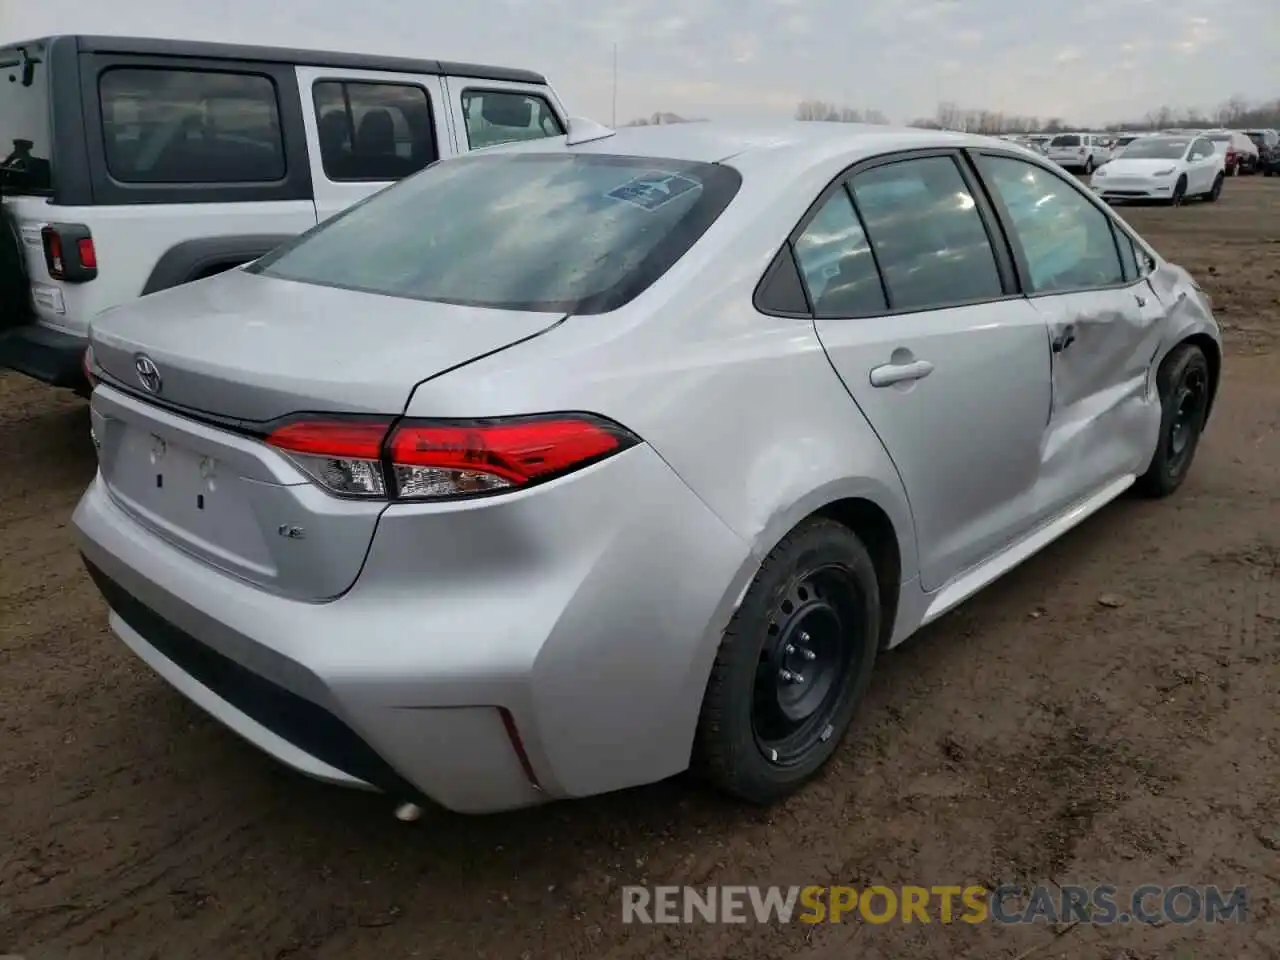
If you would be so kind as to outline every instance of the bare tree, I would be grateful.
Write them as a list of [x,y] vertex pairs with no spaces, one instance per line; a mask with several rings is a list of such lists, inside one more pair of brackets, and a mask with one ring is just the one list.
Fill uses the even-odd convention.
[[877,110],[861,110],[820,100],[806,100],[799,103],[796,109],[795,118],[802,121],[813,121],[886,124],[888,121],[884,114]]

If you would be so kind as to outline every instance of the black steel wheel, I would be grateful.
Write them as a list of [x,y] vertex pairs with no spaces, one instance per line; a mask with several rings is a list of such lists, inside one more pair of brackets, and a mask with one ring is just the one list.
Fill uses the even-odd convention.
[[1157,448],[1147,471],[1137,482],[1138,491],[1149,496],[1162,497],[1172,494],[1182,483],[1190,469],[1206,421],[1212,393],[1209,365],[1203,351],[1193,344],[1181,344],[1171,352],[1158,371],[1157,380],[1162,406],[1162,420]]
[[706,691],[695,744],[693,768],[730,795],[755,803],[769,803],[789,794],[815,775],[835,752],[869,683],[880,637],[880,600],[875,568],[865,547],[853,531],[829,519],[811,519],[801,524],[779,543],[766,559],[725,632]]

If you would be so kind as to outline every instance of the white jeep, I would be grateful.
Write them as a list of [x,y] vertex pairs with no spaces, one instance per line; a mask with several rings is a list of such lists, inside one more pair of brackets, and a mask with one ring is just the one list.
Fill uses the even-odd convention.
[[0,364],[50,384],[82,390],[86,384],[82,363],[89,323],[100,311],[128,300],[245,264],[355,202],[443,157],[506,141],[563,135],[569,121],[557,96],[543,75],[519,69],[428,60],[137,38],[58,36],[0,47]]

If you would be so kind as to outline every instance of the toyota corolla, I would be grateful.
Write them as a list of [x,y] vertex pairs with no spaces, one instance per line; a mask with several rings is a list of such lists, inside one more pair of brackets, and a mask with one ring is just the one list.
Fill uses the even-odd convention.
[[249,266],[114,308],[91,333],[92,422],[100,469],[74,515],[79,545],[121,640],[183,694],[256,746],[309,776],[466,812],[495,811],[653,782],[691,768],[735,797],[766,804],[796,789],[827,763],[849,728],[878,657],[1127,491],[1167,497],[1186,478],[1220,378],[1220,334],[1200,288],[1055,164],[1011,143],[945,132],[802,123],[755,130],[695,124],[587,132],[441,162],[337,216]]

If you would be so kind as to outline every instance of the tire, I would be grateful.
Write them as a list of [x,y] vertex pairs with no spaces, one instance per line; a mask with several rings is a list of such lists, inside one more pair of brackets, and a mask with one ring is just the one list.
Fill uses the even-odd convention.
[[1140,494],[1153,498],[1167,497],[1178,489],[1187,475],[1195,455],[1205,422],[1211,386],[1208,362],[1202,350],[1193,344],[1181,344],[1170,351],[1157,373],[1157,386],[1161,400],[1162,414],[1157,448],[1146,472],[1136,481],[1135,488]]
[[691,771],[730,796],[755,804],[769,804],[788,796],[817,774],[836,751],[870,682],[877,651],[881,617],[878,582],[872,559],[856,533],[828,519],[809,519],[792,530],[767,556],[723,636],[706,690],[694,744]]
[[1185,176],[1180,176],[1175,185],[1174,192],[1169,202],[1171,206],[1179,206],[1184,203],[1187,185],[1187,181]]
[[1221,173],[1215,177],[1214,183],[1211,189],[1205,196],[1206,202],[1216,202],[1220,197],[1224,184],[1224,178]]
[[1084,175],[1091,175],[1095,169],[1095,165],[1092,156],[1091,156],[1086,159],[1083,169]]

